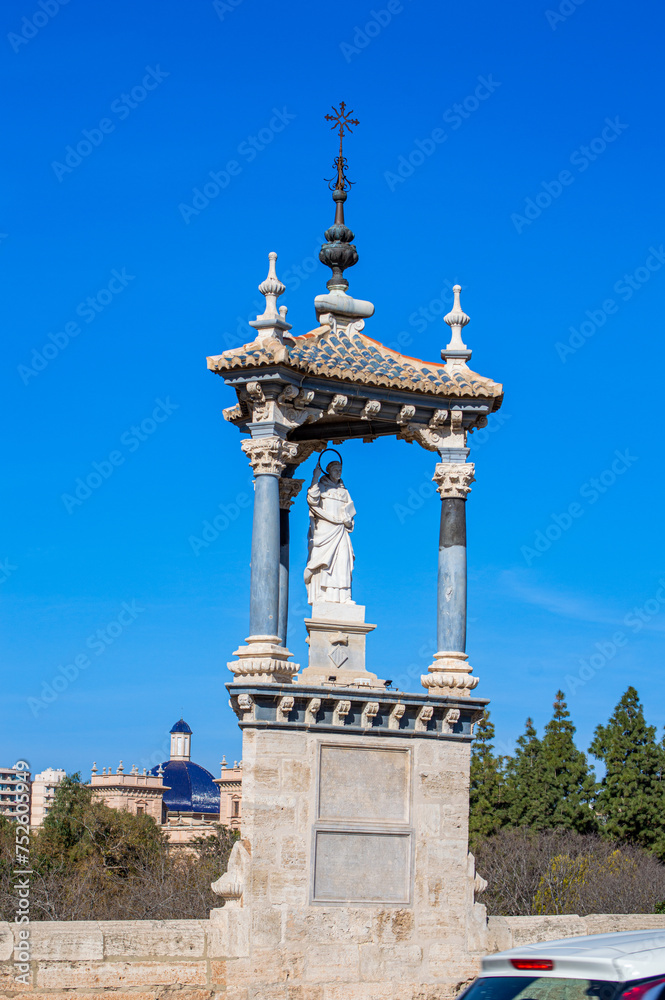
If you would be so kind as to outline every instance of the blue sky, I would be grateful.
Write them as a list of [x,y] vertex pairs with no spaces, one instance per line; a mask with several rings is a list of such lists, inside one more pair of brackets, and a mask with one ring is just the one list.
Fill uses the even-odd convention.
[[[269,252],[276,249],[294,333],[314,327],[313,297],[325,290],[328,273],[315,257],[334,212],[326,185],[337,146],[322,116],[343,99],[362,122],[346,148],[353,187],[346,209],[361,260],[349,275],[352,293],[377,305],[365,332],[412,355],[435,360],[448,337],[442,318],[460,281],[474,369],[505,384],[505,403],[493,425],[470,441],[477,479],[469,500],[469,655],[507,753],[529,714],[543,727],[557,688],[564,686],[583,748],[630,683],[637,685],[651,722],[663,726],[664,558],[662,540],[661,368],[665,271],[662,168],[662,10],[623,2],[439,4],[422,0],[280,7],[258,0],[85,4],[80,0],[5,0],[0,46],[6,103],[0,220],[5,358],[2,389],[9,431],[3,435],[2,646],[3,676],[0,764],[25,756],[35,769],[144,764],[166,757],[166,734],[181,712],[194,729],[193,757],[216,773],[219,759],[240,756],[240,734],[227,703],[225,663],[246,635],[252,483],[237,431],[221,418],[233,394],[205,368],[205,357],[248,339]],[[434,649],[439,500],[429,484],[435,457],[413,444],[384,440],[344,445],[345,477],[357,507],[355,596],[378,627],[368,640],[368,667],[414,691]],[[307,520],[302,497],[292,515],[293,615],[289,646],[305,664],[303,569]],[[229,526],[195,555],[193,543],[223,505]],[[73,503],[77,481],[97,472],[90,494]]]

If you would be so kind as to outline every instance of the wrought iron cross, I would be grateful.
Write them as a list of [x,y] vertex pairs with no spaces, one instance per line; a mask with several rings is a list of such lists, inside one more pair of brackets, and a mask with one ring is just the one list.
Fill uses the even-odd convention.
[[337,171],[336,183],[335,187],[343,190],[350,183],[345,175],[346,161],[343,155],[343,138],[346,130],[350,135],[353,131],[351,127],[359,125],[359,120],[350,117],[353,113],[353,109],[347,112],[345,102],[341,102],[338,110],[332,105],[332,109],[335,115],[325,114],[325,120],[334,122],[330,129],[334,130],[338,129],[340,142],[339,150],[339,154],[335,161],[334,165]]

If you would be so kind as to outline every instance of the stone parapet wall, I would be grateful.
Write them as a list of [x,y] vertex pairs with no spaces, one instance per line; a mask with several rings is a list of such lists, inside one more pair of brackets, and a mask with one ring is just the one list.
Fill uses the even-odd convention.
[[[32,956],[29,987],[15,981],[16,968],[12,960],[16,927],[0,922],[0,1000],[38,997],[47,1000],[241,1000],[445,1000],[455,993],[447,985],[424,986],[403,981],[403,968],[394,968],[394,979],[387,979],[379,943],[370,945],[364,958],[368,973],[373,962],[377,979],[360,983],[349,982],[348,945],[339,939],[337,962],[326,948],[329,982],[291,984],[278,976],[284,967],[278,948],[274,948],[276,979],[273,986],[255,988],[247,983],[247,968],[237,977],[233,970],[238,960],[228,960],[228,942],[218,919],[206,920],[62,922],[34,922],[30,927]],[[583,917],[573,915],[541,917],[489,917],[486,952],[569,936],[641,929],[665,929],[665,915],[594,915]],[[415,959],[409,944],[401,958],[407,965]],[[469,967],[478,969],[481,954],[469,955]]]

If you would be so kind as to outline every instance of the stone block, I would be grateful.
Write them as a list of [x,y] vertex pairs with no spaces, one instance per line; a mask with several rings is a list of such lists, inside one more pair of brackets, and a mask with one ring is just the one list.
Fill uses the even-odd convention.
[[252,914],[251,925],[251,941],[252,949],[278,947],[280,943],[282,934],[282,911],[277,909],[262,908]]
[[593,914],[582,918],[587,926],[586,934],[612,933],[621,931],[654,930],[660,930],[665,929],[665,914]]
[[350,985],[325,985],[324,1000],[402,1000],[408,996],[403,987],[389,983],[361,983]]
[[297,760],[285,759],[280,762],[279,768],[280,776],[280,788],[289,794],[306,792],[310,788],[313,779],[312,768],[306,760]]
[[214,996],[213,1000],[249,1000],[249,991],[248,987],[231,984],[227,988],[223,993],[217,994]]
[[213,911],[206,930],[207,942],[207,956],[214,959],[233,958],[237,959],[249,957],[250,949],[250,917],[251,913],[250,909],[233,906],[226,906]]
[[[5,995],[3,991],[7,991],[7,994],[12,993],[27,993],[31,991],[32,987],[16,980],[17,971],[13,962],[0,962],[0,988],[3,992],[0,996],[0,1000]],[[32,974],[29,973],[28,982],[32,983]]]
[[371,927],[371,940],[379,944],[386,944],[394,942],[405,942],[412,937],[414,930],[414,915],[412,909],[403,909],[389,908],[380,911],[373,917]]
[[205,927],[208,921],[184,920],[158,920],[130,921],[106,921],[98,923],[103,936],[103,953],[105,957],[154,957],[203,958],[205,951]]
[[[103,959],[103,934],[100,923],[95,921],[35,921],[30,924],[30,951],[32,961],[93,961]],[[18,944],[20,925],[13,925],[14,942]]]
[[555,940],[566,937],[584,935],[588,933],[585,920],[576,915],[551,915],[549,916],[511,916],[503,918],[509,926],[512,938],[512,944],[508,947],[513,947],[545,941]]
[[332,943],[328,945],[309,945],[306,951],[305,960],[304,981],[322,984],[338,982],[349,983],[357,983],[360,977],[359,954],[359,946],[352,944]]
[[0,962],[11,960],[13,956],[14,942],[14,936],[12,932],[12,927],[17,925],[10,925],[8,922],[0,921]]
[[282,867],[305,869],[307,857],[307,852],[304,838],[297,836],[285,836],[282,841],[280,851],[280,861]]
[[228,963],[225,961],[214,959],[209,962],[210,974],[210,979],[211,985],[215,988],[226,988],[227,980],[227,971]]
[[422,977],[422,950],[418,945],[410,944],[379,945],[374,944],[362,944],[360,948],[360,974],[361,980],[378,981],[395,981],[399,982],[410,981],[419,981]]
[[121,987],[173,985],[205,985],[207,980],[205,961],[164,963],[154,962],[139,963],[105,962],[100,964],[81,961],[79,962],[38,962],[35,985],[52,989],[92,987]]
[[465,936],[447,932],[444,940],[434,941],[429,945],[428,954],[428,965],[430,977],[444,980],[451,977],[459,963],[461,957],[465,957]]

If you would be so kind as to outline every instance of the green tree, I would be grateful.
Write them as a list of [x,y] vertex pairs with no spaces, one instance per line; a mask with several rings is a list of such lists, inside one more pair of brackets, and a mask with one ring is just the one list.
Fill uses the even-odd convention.
[[526,719],[525,733],[518,738],[514,756],[508,759],[506,770],[506,791],[508,823],[512,826],[528,826],[537,829],[547,829],[547,793],[542,746],[531,718]]
[[507,822],[504,765],[504,759],[494,754],[495,729],[487,710],[477,725],[471,751],[470,778],[470,800],[469,833],[472,846],[477,839],[497,832]]
[[553,717],[546,727],[541,746],[545,788],[545,812],[542,818],[546,828],[561,828],[582,833],[593,832],[596,828],[595,815],[592,807],[595,791],[595,780],[589,768],[585,754],[576,747],[573,738],[576,730],[570,719],[563,693],[560,689],[556,694]]
[[647,725],[637,691],[631,685],[620,700],[607,724],[598,726],[589,751],[606,766],[595,803],[601,832],[611,838],[642,845],[665,857],[665,846],[663,778],[664,749],[656,743],[656,727]]

